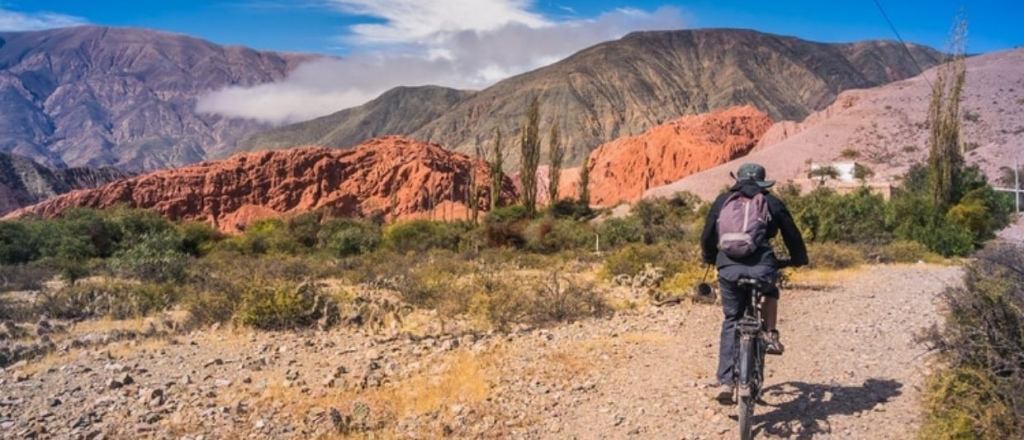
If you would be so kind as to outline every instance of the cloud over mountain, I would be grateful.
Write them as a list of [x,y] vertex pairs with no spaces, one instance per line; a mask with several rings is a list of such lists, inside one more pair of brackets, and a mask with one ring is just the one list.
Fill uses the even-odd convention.
[[358,49],[346,58],[320,60],[303,65],[281,82],[253,87],[231,87],[212,93],[199,102],[198,111],[275,123],[306,120],[364,103],[395,86],[437,85],[468,89],[483,88],[507,77],[549,64],[596,43],[618,38],[632,31],[679,28],[683,26],[683,14],[679,8],[665,7],[653,11],[618,9],[590,18],[554,20],[532,11],[529,2],[521,0],[452,0],[432,1],[410,0],[330,0],[331,4],[341,13],[372,17],[382,22],[354,25],[341,38]]

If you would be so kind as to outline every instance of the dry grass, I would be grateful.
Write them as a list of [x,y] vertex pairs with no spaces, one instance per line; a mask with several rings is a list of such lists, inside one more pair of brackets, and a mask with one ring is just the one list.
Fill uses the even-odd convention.
[[790,285],[797,288],[813,286],[833,286],[843,282],[848,281],[862,275],[865,271],[870,269],[866,266],[860,266],[858,267],[838,270],[822,269],[802,269],[792,270],[787,273],[787,280]]
[[31,360],[24,366],[17,370],[19,374],[31,376],[48,370],[51,368],[56,368],[71,363],[78,354],[74,352],[60,353],[52,352],[36,360]]
[[150,352],[156,352],[166,347],[168,344],[167,340],[162,338],[152,338],[139,341],[129,341],[112,344],[108,346],[109,355],[115,359],[126,358]]

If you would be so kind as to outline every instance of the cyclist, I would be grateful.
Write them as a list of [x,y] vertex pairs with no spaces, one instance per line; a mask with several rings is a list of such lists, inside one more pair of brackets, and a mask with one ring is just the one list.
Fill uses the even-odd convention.
[[[807,251],[799,229],[782,201],[768,192],[774,181],[767,181],[765,168],[757,164],[749,163],[742,165],[733,177],[737,181],[727,192],[719,196],[709,211],[701,238],[702,258],[705,264],[715,264],[718,268],[721,297],[724,315],[720,338],[719,364],[716,379],[716,399],[724,403],[731,402],[733,395],[733,370],[738,342],[734,324],[744,315],[744,309],[749,303],[748,292],[736,283],[742,276],[773,282],[778,278],[780,262],[768,242],[780,232],[791,259],[784,265],[793,267],[806,265],[808,261]],[[758,202],[765,213],[760,232],[748,236],[757,238],[748,242],[749,249],[739,257],[732,257],[725,251],[722,237],[734,237],[738,234],[719,233],[721,229],[733,228],[724,217],[720,217],[724,208],[741,216],[757,211]],[[766,293],[762,306],[762,314],[769,335],[765,350],[769,354],[780,355],[785,351],[776,326],[779,292],[775,287]],[[752,202],[753,210],[744,204],[737,210],[727,206],[737,203]],[[739,228],[748,228],[748,222],[734,222],[744,225]]]

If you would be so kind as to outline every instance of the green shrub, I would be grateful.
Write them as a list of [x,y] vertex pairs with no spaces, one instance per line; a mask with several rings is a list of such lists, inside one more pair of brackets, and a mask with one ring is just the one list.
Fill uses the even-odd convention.
[[91,282],[68,286],[55,290],[44,290],[40,292],[37,307],[43,315],[58,319],[78,319],[102,317],[117,319],[134,318],[165,310],[177,302],[180,294],[175,286],[164,284],[132,283],[118,281],[113,282]]
[[218,248],[224,250],[247,255],[282,254],[298,254],[303,251],[303,247],[290,233],[285,223],[279,219],[266,219],[254,222],[248,225],[242,235],[230,238],[221,242]]
[[928,262],[938,260],[940,257],[932,252],[923,244],[914,241],[902,240],[897,240],[893,242],[883,246],[879,250],[879,256],[882,261],[900,263],[915,263],[921,261]]
[[854,159],[859,158],[861,154],[859,150],[852,148],[846,148],[840,152],[840,157],[846,159]]
[[29,262],[39,257],[37,248],[33,245],[31,232],[25,225],[19,222],[5,221],[0,221],[0,264],[5,265],[10,265]]
[[455,250],[459,249],[462,235],[472,227],[468,224],[461,222],[444,222],[424,220],[415,220],[393,224],[386,228],[383,235],[383,241],[386,247],[397,252],[424,252],[432,249]]
[[488,246],[497,247],[506,246],[520,248],[526,244],[525,230],[528,217],[526,209],[520,205],[502,207],[488,212],[484,219],[484,235]]
[[817,188],[804,197],[788,195],[791,206],[787,206],[807,240],[813,242],[880,243],[888,241],[890,235],[886,226],[886,205],[881,196],[872,194],[864,187],[849,194],[841,195],[828,188]]
[[345,219],[334,219],[322,225],[318,234],[319,247],[328,250],[333,256],[344,257],[369,253],[377,248],[382,241],[381,230],[376,224]]
[[130,247],[121,250],[114,254],[109,263],[110,267],[120,275],[145,281],[168,282],[182,281],[190,258],[182,250],[182,237],[173,229],[157,232],[153,232],[140,236]]
[[639,218],[634,216],[622,218],[610,218],[602,222],[599,227],[599,231],[602,248],[614,248],[623,246],[629,244],[642,242],[644,238],[643,226]]
[[153,211],[149,210],[120,207],[118,207],[98,213],[120,231],[121,241],[130,243],[131,241],[146,235],[165,232],[174,228],[173,223]]
[[810,263],[809,267],[815,269],[838,270],[852,268],[858,266],[864,262],[863,254],[861,250],[850,245],[827,243],[814,243],[809,246],[808,252],[810,256]]
[[460,278],[470,273],[470,265],[466,262],[458,259],[453,254],[434,252],[434,253],[407,259],[405,263],[395,264],[389,275],[384,277],[395,281],[394,288],[406,303],[419,307],[436,308],[445,301],[447,297],[454,296],[462,297],[464,293],[461,289]]
[[966,269],[963,284],[947,288],[942,297],[945,304],[944,325],[932,327],[924,339],[938,353],[944,367],[931,377],[925,400],[926,417],[921,432],[923,438],[943,440],[963,439],[1024,438],[1024,377],[1020,369],[1024,361],[1024,246],[1002,243],[983,249]]
[[592,245],[594,238],[594,230],[588,223],[567,219],[558,219],[546,217],[531,222],[526,230],[527,242],[527,248],[533,251],[543,253],[582,249],[586,248]]
[[675,243],[684,239],[686,232],[685,224],[691,223],[697,219],[697,212],[700,206],[700,199],[691,193],[683,192],[668,198],[659,198],[643,199],[635,203],[631,210],[630,215],[637,218],[643,231],[643,242],[648,244],[661,243]]
[[317,212],[308,212],[287,219],[287,226],[288,232],[294,242],[307,249],[315,247],[318,243],[318,235],[321,229],[321,215]]
[[535,323],[542,324],[553,322],[573,321],[582,318],[603,315],[608,309],[602,294],[591,284],[581,283],[571,277],[561,275],[557,271],[553,271],[538,281],[534,288],[534,293],[531,303],[530,315]]
[[482,271],[475,276],[471,287],[473,291],[468,308],[470,315],[482,321],[489,326],[500,331],[506,331],[516,324],[523,323],[530,311],[531,301],[520,283],[509,280],[496,271]]
[[588,220],[594,217],[595,212],[588,204],[580,202],[576,200],[568,200],[564,199],[546,207],[545,212],[551,216],[559,219]]
[[632,244],[615,251],[606,258],[602,270],[602,275],[608,279],[618,275],[625,275],[634,276],[642,271],[648,264],[655,267],[661,267],[665,269],[665,277],[671,277],[681,270],[682,262],[691,258],[677,249],[662,245],[654,245]]
[[242,294],[242,300],[237,317],[238,322],[244,325],[267,330],[279,330],[305,327],[309,326],[315,322],[314,312],[315,297],[318,293],[315,283],[302,283],[297,285],[293,283],[283,282],[259,282],[249,284]]
[[180,225],[179,230],[181,237],[181,250],[185,253],[193,257],[201,257],[210,253],[216,246],[218,242],[224,239],[225,236],[205,223],[190,222]]

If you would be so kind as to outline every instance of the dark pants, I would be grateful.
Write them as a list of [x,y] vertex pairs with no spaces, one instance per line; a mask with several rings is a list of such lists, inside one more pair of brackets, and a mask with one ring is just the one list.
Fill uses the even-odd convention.
[[[719,277],[720,294],[724,315],[724,320],[721,327],[719,362],[717,373],[718,383],[733,385],[733,370],[739,346],[739,339],[735,329],[736,324],[744,315],[751,302],[749,290],[738,285],[736,281],[740,275],[746,275],[768,280],[774,280],[778,271],[773,268],[767,268],[762,265],[745,269],[737,268],[720,268]],[[777,288],[765,293],[766,297],[779,298],[779,292]],[[744,274],[739,272],[748,272]]]

